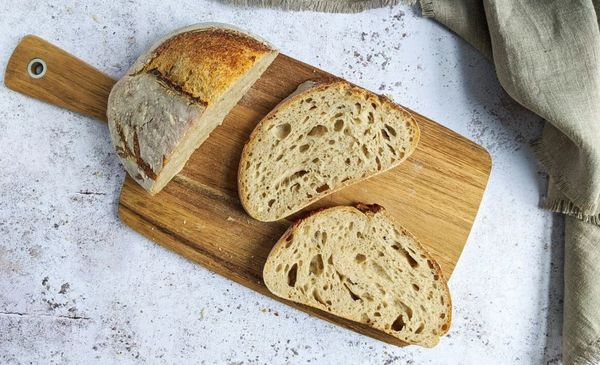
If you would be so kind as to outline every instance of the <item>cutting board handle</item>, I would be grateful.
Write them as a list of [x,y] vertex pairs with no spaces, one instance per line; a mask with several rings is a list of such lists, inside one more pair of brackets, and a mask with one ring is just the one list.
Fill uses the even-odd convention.
[[106,111],[108,96],[115,81],[98,70],[61,49],[34,35],[26,35],[19,43],[11,55],[6,69],[4,81],[8,88],[21,93],[82,114],[106,121]]

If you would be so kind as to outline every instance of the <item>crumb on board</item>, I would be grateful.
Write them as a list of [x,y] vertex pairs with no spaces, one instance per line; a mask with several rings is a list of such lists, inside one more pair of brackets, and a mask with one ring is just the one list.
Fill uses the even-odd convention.
[[229,216],[227,217],[227,221],[235,222],[236,221],[233,217]]

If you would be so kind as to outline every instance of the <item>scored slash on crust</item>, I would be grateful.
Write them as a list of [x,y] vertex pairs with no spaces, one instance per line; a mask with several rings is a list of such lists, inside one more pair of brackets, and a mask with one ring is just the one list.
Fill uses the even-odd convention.
[[241,30],[224,24],[211,23],[197,25],[179,30],[163,38],[137,59],[124,77],[115,84],[109,96],[107,114],[112,141],[126,171],[150,194],[156,194],[181,170],[193,152],[223,120],[227,114],[273,61],[278,53],[264,41]]

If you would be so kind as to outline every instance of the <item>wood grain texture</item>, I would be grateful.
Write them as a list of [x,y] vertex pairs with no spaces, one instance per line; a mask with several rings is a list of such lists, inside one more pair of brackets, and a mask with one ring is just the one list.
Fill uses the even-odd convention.
[[[329,76],[325,72],[284,55],[279,55],[262,77],[227,116],[224,122],[192,156],[183,170],[158,195],[150,196],[130,178],[126,178],[121,193],[118,214],[125,223],[143,235],[204,266],[253,290],[272,297],[262,282],[262,267],[271,248],[295,217],[279,222],[265,223],[254,220],[245,213],[237,196],[237,168],[243,146],[254,127],[273,107],[306,80]],[[491,161],[488,153],[481,147],[450,130],[414,112],[421,129],[421,141],[415,153],[399,167],[325,198],[306,209],[361,202],[382,204],[394,218],[416,236],[440,264],[445,276],[449,278],[464,247],[479,206],[490,173]],[[19,45],[9,64],[5,80],[7,86],[22,93],[105,120],[104,111],[109,90],[114,81],[63,51],[35,37],[26,37]],[[322,311],[274,298],[311,314],[364,334],[392,344],[403,345],[399,340],[361,324],[338,318]],[[40,81],[30,78],[25,69],[30,59],[41,55],[47,58],[50,79]]]
[[[79,113],[85,114],[106,121],[106,107],[109,93],[115,81],[86,63],[55,46],[36,36],[27,35],[20,41],[8,62],[4,79],[5,85],[11,89],[33,97]],[[38,79],[30,77],[27,68],[30,61],[35,58],[39,58],[45,61],[48,67],[45,75]]]

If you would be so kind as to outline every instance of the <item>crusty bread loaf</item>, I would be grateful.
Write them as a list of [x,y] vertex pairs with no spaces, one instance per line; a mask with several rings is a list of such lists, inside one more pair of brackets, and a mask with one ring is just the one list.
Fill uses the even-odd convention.
[[343,206],[318,211],[294,224],[275,245],[268,257],[263,272],[263,279],[268,289],[277,296],[326,311],[341,317],[366,324],[385,332],[407,343],[431,347],[437,344],[440,337],[448,331],[451,320],[451,297],[439,266],[411,234],[394,223],[381,206],[374,205],[359,205],[355,208]]
[[415,150],[420,134],[416,120],[408,112],[385,97],[380,96],[341,80],[336,79],[317,83],[309,81],[301,85],[298,90],[283,101],[256,126],[243,150],[239,167],[238,186],[241,202],[248,213],[256,219],[263,221],[274,221],[285,217],[307,206],[313,202],[339,189],[395,167],[407,158]]
[[185,28],[169,35],[158,42],[139,58],[127,73],[113,88],[110,94],[107,113],[112,141],[127,172],[151,194],[157,193],[180,171],[192,153],[222,121],[226,115],[260,76],[277,55],[276,51],[267,43],[230,26],[213,23],[208,23]]

